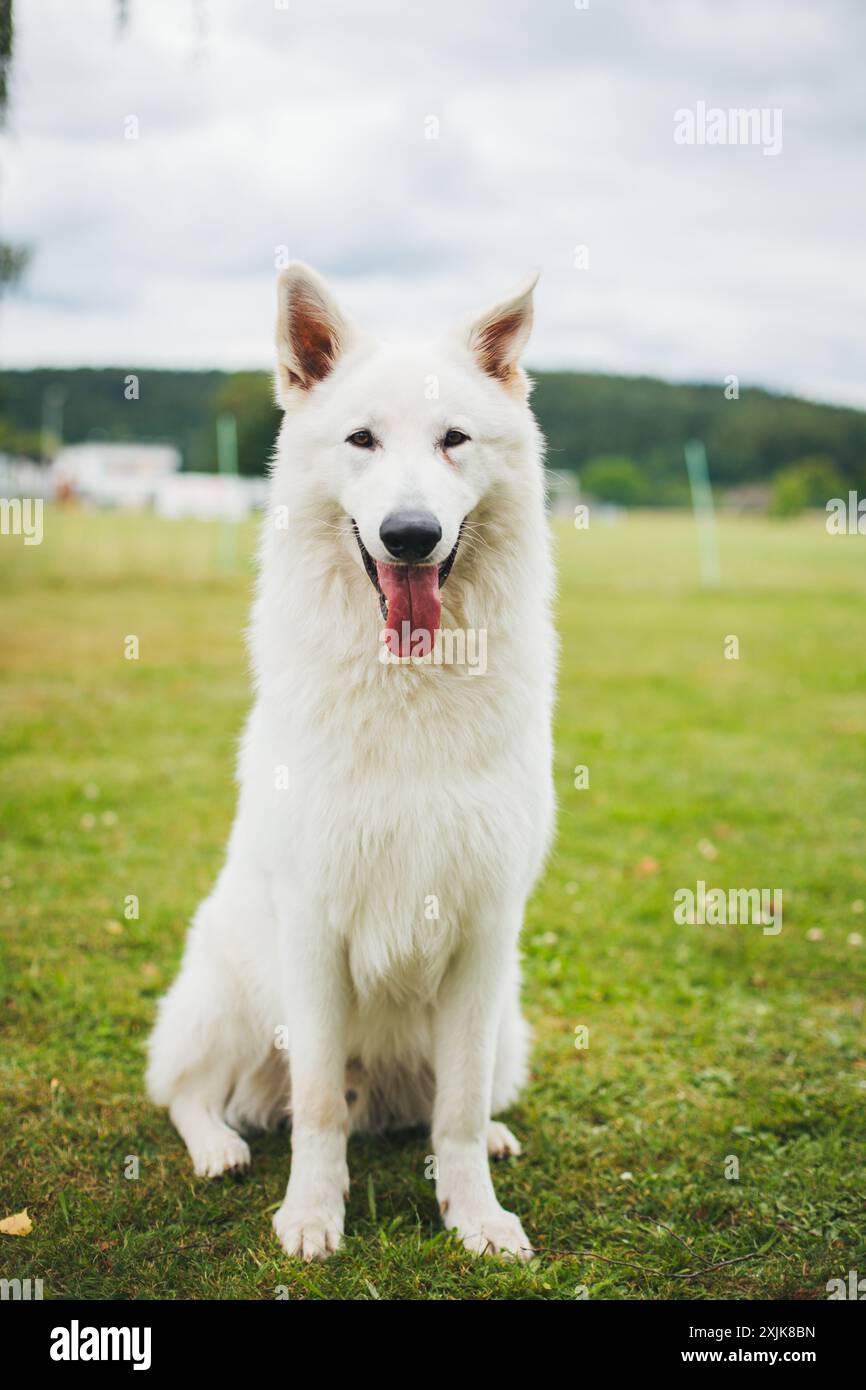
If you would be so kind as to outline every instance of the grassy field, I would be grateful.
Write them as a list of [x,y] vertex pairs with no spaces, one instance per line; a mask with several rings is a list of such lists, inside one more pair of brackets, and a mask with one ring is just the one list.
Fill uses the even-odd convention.
[[[211,1183],[194,1178],[178,1135],[142,1095],[143,1045],[158,997],[175,972],[187,919],[215,875],[232,812],[234,743],[249,696],[241,637],[250,592],[250,532],[243,532],[236,572],[221,573],[219,528],[129,516],[48,514],[41,548],[0,537],[2,812],[0,858],[2,1138],[0,1217],[28,1207],[35,1227],[27,1238],[0,1237],[0,1277],[43,1277],[46,1298],[267,1298],[284,1285],[292,1298],[417,1299],[732,1298],[824,1298],[826,1280],[866,1269],[862,1181],[866,1124],[866,835],[866,541],[826,535],[821,516],[798,522],[725,521],[719,526],[723,588],[702,593],[690,518],[642,514],[582,532],[559,526],[561,679],[557,732],[559,842],[526,921],[526,1005],[536,1031],[532,1084],[509,1119],[526,1153],[496,1169],[501,1200],[519,1213],[540,1254],[527,1268],[474,1260],[441,1231],[421,1134],[351,1144],[352,1187],[344,1251],[323,1266],[297,1268],[282,1256],[269,1225],[289,1172],[286,1136],[255,1141],[250,1175]],[[677,926],[673,893],[702,879],[710,886],[782,889],[785,925],[776,937],[755,926]],[[123,659],[126,635],[139,636],[140,660]],[[589,788],[574,788],[578,764],[589,767]],[[123,916],[129,894],[139,897],[139,919]],[[724,658],[728,636],[739,638],[739,660]],[[589,1028],[589,1048],[574,1047],[578,1026]]]

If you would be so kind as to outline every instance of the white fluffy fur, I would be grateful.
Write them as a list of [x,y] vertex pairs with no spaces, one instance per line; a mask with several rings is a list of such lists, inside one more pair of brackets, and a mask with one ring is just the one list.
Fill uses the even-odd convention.
[[[276,449],[251,631],[256,697],[240,750],[238,809],[219,881],[195,914],[178,978],[162,1002],[150,1046],[148,1092],[169,1110],[199,1173],[212,1176],[250,1161],[242,1131],[269,1126],[291,1114],[293,1157],[287,1195],[273,1222],[287,1253],[309,1259],[335,1251],[342,1237],[349,1130],[431,1124],[440,1208],[469,1249],[528,1257],[531,1248],[518,1219],[499,1207],[487,1157],[520,1151],[511,1133],[490,1117],[513,1102],[526,1077],[528,1033],[520,1010],[518,940],[526,900],[546,854],[553,823],[550,729],[555,646],[549,612],[551,581],[540,440],[517,359],[531,324],[531,284],[441,342],[393,347],[369,340],[349,323],[315,273],[296,263],[280,277],[277,390],[285,414]],[[444,535],[432,558],[445,559],[467,517],[455,565],[442,591],[444,628],[487,631],[487,670],[380,661],[380,610],[350,525],[353,517],[372,556],[388,558],[377,533],[384,514],[402,505],[425,506],[439,517]],[[325,368],[303,351],[310,319],[327,348]],[[373,429],[382,447],[362,451],[343,441],[362,427]],[[447,457],[438,444],[449,427],[471,438]]]

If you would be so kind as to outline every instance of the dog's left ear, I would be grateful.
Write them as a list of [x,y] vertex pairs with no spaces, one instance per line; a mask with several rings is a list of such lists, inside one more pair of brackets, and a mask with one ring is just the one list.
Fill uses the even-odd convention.
[[277,358],[276,385],[278,404],[286,410],[332,371],[339,357],[355,340],[356,330],[340,308],[325,282],[311,268],[296,260],[281,272],[278,281],[278,307],[276,331]]
[[521,355],[529,338],[533,321],[533,291],[540,275],[537,271],[531,274],[516,291],[470,323],[468,327],[468,345],[482,370],[501,383],[504,388],[515,394],[525,394],[526,379],[519,365]]

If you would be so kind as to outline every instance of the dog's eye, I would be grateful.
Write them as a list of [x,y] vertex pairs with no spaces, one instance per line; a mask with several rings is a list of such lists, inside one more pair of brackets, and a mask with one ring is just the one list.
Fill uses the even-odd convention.
[[469,436],[457,429],[449,429],[446,433],[442,441],[443,447],[447,449],[454,448],[469,440]]
[[361,429],[353,433],[347,438],[346,442],[350,443],[356,447],[364,449],[370,449],[374,447],[375,441],[371,431],[366,429]]

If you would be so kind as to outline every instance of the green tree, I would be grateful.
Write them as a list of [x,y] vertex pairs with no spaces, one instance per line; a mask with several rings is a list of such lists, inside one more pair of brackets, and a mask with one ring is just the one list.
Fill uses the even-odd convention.
[[807,508],[824,508],[829,499],[843,495],[846,490],[846,485],[832,459],[824,455],[816,455],[801,459],[776,474],[773,481],[773,491],[770,504],[770,514],[777,516],[790,516],[798,514]]
[[630,457],[601,457],[591,460],[580,472],[581,489],[588,494],[601,500],[627,506],[639,505],[646,497],[646,489],[643,477],[638,467]]
[[272,381],[269,375],[259,372],[240,372],[227,377],[214,394],[215,414],[230,413],[237,419],[239,471],[244,474],[261,474],[271,456],[281,416],[275,404]]

